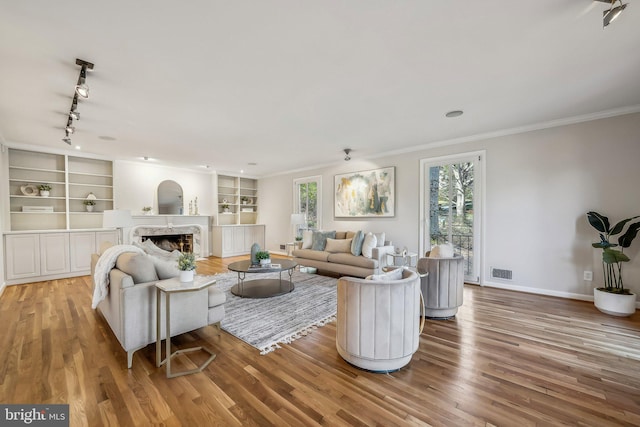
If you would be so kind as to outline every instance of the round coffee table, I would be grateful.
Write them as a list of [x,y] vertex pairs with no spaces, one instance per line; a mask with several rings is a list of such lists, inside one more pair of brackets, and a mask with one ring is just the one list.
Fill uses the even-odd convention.
[[[228,265],[228,269],[238,273],[238,283],[231,288],[231,293],[239,297],[252,298],[265,298],[289,293],[294,290],[294,285],[292,281],[292,275],[297,263],[287,259],[278,259],[279,267],[255,267],[251,265],[251,261],[247,260],[235,262]],[[275,279],[261,279],[259,278],[245,281],[246,274],[263,273],[271,273],[273,272],[280,272],[279,278]],[[282,273],[287,271],[289,278],[283,280]]]

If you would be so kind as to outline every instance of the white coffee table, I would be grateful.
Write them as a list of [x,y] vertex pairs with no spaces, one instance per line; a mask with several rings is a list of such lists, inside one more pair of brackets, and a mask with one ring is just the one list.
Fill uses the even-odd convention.
[[[208,288],[217,282],[213,276],[206,276],[196,275],[193,281],[184,283],[180,282],[179,278],[174,278],[160,281],[155,284],[156,288],[156,339],[156,366],[159,367],[166,363],[166,374],[167,378],[172,378],[202,371],[217,356],[210,350],[201,346],[177,350],[171,354],[170,312],[171,300],[171,295],[184,292],[193,292]],[[171,360],[175,355],[195,351],[203,351],[211,355],[200,367],[191,370],[174,373],[171,372]],[[165,293],[166,346],[164,359],[162,359],[160,317],[161,319],[161,294]]]

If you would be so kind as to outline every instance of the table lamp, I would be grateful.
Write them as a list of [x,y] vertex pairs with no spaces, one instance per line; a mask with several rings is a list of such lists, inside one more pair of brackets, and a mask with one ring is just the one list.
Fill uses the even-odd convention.
[[130,210],[105,210],[103,213],[103,228],[116,228],[118,231],[118,244],[122,244],[123,232],[123,228],[130,227],[134,226]]

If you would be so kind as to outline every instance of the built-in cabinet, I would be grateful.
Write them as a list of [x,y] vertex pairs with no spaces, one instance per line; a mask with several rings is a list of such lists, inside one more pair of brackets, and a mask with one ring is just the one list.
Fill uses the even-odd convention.
[[218,194],[218,213],[216,217],[216,225],[233,225],[256,224],[258,211],[258,199],[257,180],[255,179],[224,175],[218,175],[218,184],[217,188]]
[[255,225],[212,226],[212,249],[213,255],[221,258],[233,256],[249,254],[251,251],[251,247],[255,242],[262,248],[264,248],[265,240],[265,225],[254,224]]
[[[111,161],[14,149],[9,149],[9,202],[10,226],[12,231],[27,230],[59,230],[97,228],[102,228],[102,211],[113,208],[113,178]],[[92,212],[88,212],[84,202],[90,197],[95,203]],[[38,188],[43,185],[48,185],[50,189],[47,195]]]
[[7,284],[16,284],[90,274],[90,256],[106,241],[117,242],[117,231],[108,230],[106,231],[77,231],[4,234],[5,270]]

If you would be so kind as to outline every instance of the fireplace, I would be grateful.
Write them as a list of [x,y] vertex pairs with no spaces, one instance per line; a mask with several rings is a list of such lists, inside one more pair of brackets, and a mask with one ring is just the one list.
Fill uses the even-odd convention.
[[192,252],[198,259],[207,255],[202,253],[202,239],[204,234],[201,225],[159,226],[145,225],[134,227],[131,232],[131,243],[141,243],[149,239],[162,249],[170,251],[177,250],[184,252]]

